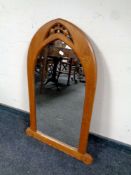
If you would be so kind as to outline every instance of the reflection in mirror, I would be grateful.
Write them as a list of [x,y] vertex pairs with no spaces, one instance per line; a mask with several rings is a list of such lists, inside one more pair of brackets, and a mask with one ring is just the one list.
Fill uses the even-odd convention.
[[53,137],[63,142],[73,146],[78,147],[79,141],[81,123],[83,111],[84,98],[85,94],[85,79],[82,66],[79,60],[70,47],[60,40],[57,40],[44,47],[38,56],[37,59],[34,76],[35,74],[36,106],[37,130],[38,130],[49,136]]

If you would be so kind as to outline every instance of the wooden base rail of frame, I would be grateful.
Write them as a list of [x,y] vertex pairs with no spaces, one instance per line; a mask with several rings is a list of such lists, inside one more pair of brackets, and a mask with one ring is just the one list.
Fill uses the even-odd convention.
[[29,136],[31,136],[36,139],[44,143],[49,145],[50,146],[54,147],[54,148],[59,150],[79,160],[83,162],[88,165],[92,163],[93,161],[93,159],[91,155],[87,153],[83,154],[79,152],[76,148],[62,142],[49,136],[44,134],[39,131],[34,131],[30,128],[27,128],[26,133]]

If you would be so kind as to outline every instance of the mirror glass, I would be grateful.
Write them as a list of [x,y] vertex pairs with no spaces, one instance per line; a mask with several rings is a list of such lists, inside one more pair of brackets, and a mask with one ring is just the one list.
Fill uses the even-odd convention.
[[35,79],[35,84],[36,106],[37,130],[38,130],[45,134],[75,147],[78,147],[79,141],[81,122],[82,120],[83,108],[85,93],[85,79],[83,69],[79,59],[75,54],[71,48],[62,41],[58,40],[55,40],[42,49],[39,55],[38,55],[34,73]]

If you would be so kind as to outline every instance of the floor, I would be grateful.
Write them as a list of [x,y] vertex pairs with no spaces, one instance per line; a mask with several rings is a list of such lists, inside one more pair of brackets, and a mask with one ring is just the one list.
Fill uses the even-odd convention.
[[69,156],[50,147],[32,138],[25,135],[25,130],[28,125],[28,114],[23,113],[10,108],[5,107],[0,105],[0,175],[44,175],[131,175],[131,148],[117,144],[114,142],[107,140],[91,135],[89,143],[89,152],[93,155],[94,159],[94,163],[88,166],[73,158],[69,157]]

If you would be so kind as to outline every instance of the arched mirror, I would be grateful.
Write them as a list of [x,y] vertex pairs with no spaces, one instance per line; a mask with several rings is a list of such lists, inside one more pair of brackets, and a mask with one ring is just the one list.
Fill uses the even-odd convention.
[[29,91],[30,113],[30,127],[25,131],[28,135],[33,137],[80,160],[88,164],[92,163],[92,157],[87,151],[88,138],[90,122],[92,111],[95,91],[96,83],[96,67],[95,58],[90,44],[86,36],[82,31],[72,24],[62,19],[56,19],[42,26],[34,36],[29,47],[28,58],[28,77]]
[[71,48],[61,40],[55,40],[44,47],[41,51],[37,58],[34,75],[35,77],[35,86],[36,106],[37,128],[40,131],[65,143],[66,143],[75,147],[78,147],[79,143],[79,138],[83,109],[85,93],[85,78],[83,69],[82,65],[77,57]]

